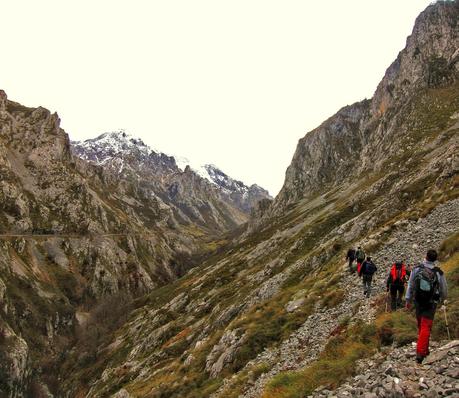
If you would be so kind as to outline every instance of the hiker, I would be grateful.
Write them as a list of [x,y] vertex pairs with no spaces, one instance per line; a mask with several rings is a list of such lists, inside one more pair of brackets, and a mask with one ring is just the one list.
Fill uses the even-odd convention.
[[356,257],[356,253],[355,249],[351,248],[350,248],[347,253],[346,258],[349,262],[349,269],[350,273],[354,273],[355,271],[353,267],[353,262],[355,261]]
[[391,310],[394,311],[399,307],[402,307],[402,299],[405,288],[405,285],[407,281],[407,274],[406,267],[403,261],[397,261],[392,265],[387,279],[386,288],[387,293],[390,291],[391,299]]
[[366,256],[364,250],[359,246],[356,253],[357,267],[357,272],[360,276],[360,271],[362,264],[364,261]]
[[373,262],[370,256],[369,255],[363,263],[362,263],[359,274],[362,278],[364,291],[364,295],[368,298],[370,297],[372,280],[374,274],[377,270],[377,268]]
[[418,328],[418,338],[416,352],[416,361],[420,364],[429,353],[429,342],[432,325],[435,313],[438,303],[443,303],[447,297],[447,284],[443,272],[440,268],[435,266],[435,262],[438,256],[436,251],[432,249],[427,252],[425,261],[413,269],[411,273],[406,294],[406,307],[408,311],[414,301],[416,309],[416,313]]

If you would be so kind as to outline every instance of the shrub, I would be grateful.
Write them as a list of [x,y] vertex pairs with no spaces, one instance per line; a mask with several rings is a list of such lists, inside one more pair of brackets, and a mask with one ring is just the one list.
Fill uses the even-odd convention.
[[339,304],[344,300],[345,293],[344,290],[340,289],[335,289],[337,290],[333,290],[325,295],[322,300],[322,305],[327,308],[331,308],[335,307]]
[[101,300],[99,304],[94,307],[86,323],[77,329],[77,350],[79,357],[78,361],[84,364],[88,364],[97,359],[97,351],[103,341],[106,341],[115,330],[125,323],[133,307],[133,301],[130,295],[124,293],[120,293],[116,295],[108,296]]
[[459,251],[459,232],[457,232],[441,243],[439,251],[439,259],[444,261],[450,258],[451,256]]
[[377,319],[376,324],[377,335],[381,345],[389,345],[395,342],[399,346],[407,344],[417,339],[417,326],[415,317],[410,313],[403,311],[392,312],[383,314]]
[[[459,254],[456,249],[455,253],[450,255],[447,261],[446,261],[440,266],[445,272],[448,285],[448,296],[447,315],[450,333],[452,339],[456,339],[459,338]],[[448,337],[446,327],[444,309],[438,308],[435,320],[433,326],[432,337],[435,339],[444,339]],[[448,238],[441,247],[452,247],[452,240]],[[445,252],[441,251],[440,253],[444,254]]]

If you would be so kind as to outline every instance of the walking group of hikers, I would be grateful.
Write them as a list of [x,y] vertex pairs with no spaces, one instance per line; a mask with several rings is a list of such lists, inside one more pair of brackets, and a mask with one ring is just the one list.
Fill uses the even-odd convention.
[[[398,259],[392,265],[389,271],[386,282],[386,289],[387,295],[390,293],[391,310],[394,311],[403,306],[403,296],[406,285],[405,308],[409,311],[414,303],[418,327],[418,337],[416,353],[416,361],[420,364],[429,353],[429,341],[434,317],[438,304],[446,305],[447,291],[446,279],[441,269],[435,265],[438,256],[436,251],[432,249],[427,252],[424,262],[412,268],[410,265],[406,265],[404,259]],[[351,273],[355,273],[362,278],[364,296],[369,298],[371,294],[371,288],[373,277],[377,269],[370,256],[367,256],[362,248],[356,250],[352,248],[348,250],[346,258],[349,262],[349,269]],[[446,311],[445,309],[445,318],[447,327]],[[387,297],[386,298],[386,312],[387,310]]]
[[[366,255],[363,249],[359,246],[357,250],[353,249],[354,248],[349,249],[346,258],[349,262],[349,269],[351,273],[357,273],[358,276],[362,278],[364,293],[365,297],[369,298],[371,294],[371,289],[373,276],[376,272],[377,268],[373,261],[371,257]],[[356,265],[354,267],[354,261],[356,261]]]

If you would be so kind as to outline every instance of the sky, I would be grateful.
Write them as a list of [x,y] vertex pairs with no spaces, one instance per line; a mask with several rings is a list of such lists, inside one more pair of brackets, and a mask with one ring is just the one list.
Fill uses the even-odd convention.
[[62,126],[73,140],[89,139],[108,131],[124,129],[153,147],[169,154],[185,156],[197,162],[215,164],[228,174],[249,184],[257,183],[276,195],[282,186],[286,170],[292,159],[298,140],[344,106],[372,96],[385,71],[403,48],[417,16],[431,2],[422,0],[330,0],[326,1],[294,0],[163,0],[73,0],[0,0],[3,36],[0,66],[0,88],[5,90],[9,98],[28,106],[43,106],[59,114]]

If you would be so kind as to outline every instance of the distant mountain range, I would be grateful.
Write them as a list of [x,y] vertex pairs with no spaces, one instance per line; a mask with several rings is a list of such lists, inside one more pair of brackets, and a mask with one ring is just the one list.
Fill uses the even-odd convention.
[[268,191],[255,184],[248,186],[242,182],[229,176],[216,166],[211,164],[199,165],[184,157],[169,155],[148,146],[139,138],[135,137],[123,130],[105,133],[93,139],[88,139],[84,141],[72,141],[72,151],[82,159],[105,167],[109,167],[122,176],[125,166],[131,171],[135,169],[139,176],[150,168],[148,178],[155,178],[155,173],[159,179],[176,174],[190,173],[195,178],[200,177],[206,181],[201,183],[209,182],[221,198],[247,215],[260,199],[271,199]]

